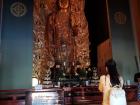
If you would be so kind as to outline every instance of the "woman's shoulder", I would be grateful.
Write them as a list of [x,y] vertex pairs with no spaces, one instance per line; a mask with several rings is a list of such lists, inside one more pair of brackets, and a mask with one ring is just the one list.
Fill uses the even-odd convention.
[[120,78],[118,79],[123,80],[123,77],[121,76],[118,77]]
[[123,87],[124,81],[122,76],[119,76],[119,80],[120,80],[121,87]]
[[102,75],[101,74],[100,79],[105,79],[106,75]]
[[119,76],[119,79],[122,83],[124,81],[122,76]]

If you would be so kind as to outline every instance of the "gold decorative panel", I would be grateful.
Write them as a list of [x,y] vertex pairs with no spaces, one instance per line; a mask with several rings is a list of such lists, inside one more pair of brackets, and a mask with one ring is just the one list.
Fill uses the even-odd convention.
[[88,35],[89,37],[88,27],[88,23],[85,16],[84,9],[85,1],[83,0],[34,0],[34,27],[33,29],[34,35],[33,62],[33,75],[39,78],[40,81],[42,81],[44,77],[47,70],[52,67],[56,64],[58,63],[62,66],[65,66],[66,69],[72,67],[78,61],[81,65],[83,68],[88,67],[90,63],[89,56],[89,42]]

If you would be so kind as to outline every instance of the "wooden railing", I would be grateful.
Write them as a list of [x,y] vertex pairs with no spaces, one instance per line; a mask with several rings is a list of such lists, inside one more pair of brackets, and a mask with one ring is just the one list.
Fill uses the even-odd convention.
[[[54,88],[40,90],[26,89],[8,90],[0,90],[0,105],[44,105],[45,102],[46,104],[47,105],[85,105],[96,104],[101,105],[102,99],[102,92],[101,94],[98,90],[98,87],[89,86],[85,87],[72,87]],[[137,88],[138,87],[130,85],[132,86],[125,86],[124,88],[126,92],[127,100],[129,102],[137,102]]]
[[[72,105],[84,105],[93,104],[97,104],[101,105],[102,100],[103,96],[102,98],[102,94],[103,93],[99,92],[98,87],[95,87],[90,86],[86,87],[73,87],[69,89],[64,89],[69,91],[65,91],[65,101],[66,99],[65,104],[67,105],[71,104]],[[137,100],[137,87],[136,85],[132,85],[130,86],[124,86],[124,88],[126,92],[127,102],[136,102]]]
[[65,93],[65,105],[81,105],[96,104],[101,104],[102,100],[102,93],[99,92],[97,87],[93,87],[89,86],[87,87],[74,87],[70,89],[64,89],[66,90]]
[[29,89],[25,89],[9,90],[0,90],[0,105],[64,105],[64,93],[63,89],[55,88],[51,88],[51,89],[35,90]]
[[24,89],[17,89],[15,90],[0,90],[0,105],[25,105],[26,96],[26,92],[30,90]]

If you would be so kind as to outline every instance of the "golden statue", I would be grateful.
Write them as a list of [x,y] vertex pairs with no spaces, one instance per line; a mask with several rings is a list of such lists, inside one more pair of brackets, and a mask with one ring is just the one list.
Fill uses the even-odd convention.
[[76,54],[76,58],[81,64],[84,68],[89,66],[90,65],[89,52],[89,38],[88,23],[85,16],[84,10],[85,4],[85,0],[70,0],[71,9],[70,7],[71,15],[71,20],[73,32],[75,36],[75,40],[76,48],[75,46]]
[[49,62],[51,58],[49,58],[48,51],[46,48],[45,42],[46,44],[45,35],[47,19],[48,15],[55,11],[56,4],[56,0],[34,0],[34,3],[33,18],[34,16],[33,21],[33,34],[34,32],[33,41],[33,77],[35,77],[39,79],[40,83],[42,83],[47,70],[49,70],[49,66],[47,65],[54,65],[50,62]]
[[48,18],[48,23],[46,29],[46,45],[49,50],[50,54],[54,57],[56,63],[57,62],[65,62],[67,66],[70,60],[71,62],[72,57],[71,55],[73,51],[72,42],[73,36],[70,17],[69,5],[69,1],[67,0],[59,0],[58,4],[59,6],[59,7],[58,11],[55,12],[51,14]]
[[45,0],[39,1],[41,0],[35,0],[34,11],[34,30],[33,28],[34,35],[34,39],[33,60],[33,65],[34,73],[37,74],[41,81],[42,81],[46,72],[46,70],[54,65],[54,63],[59,62],[63,62],[63,65],[69,68],[69,67],[74,65],[76,61],[80,62],[81,66],[85,68],[85,67],[89,66],[90,62],[89,57],[89,42],[88,35],[89,37],[88,27],[88,23],[85,16],[84,10],[85,0]]

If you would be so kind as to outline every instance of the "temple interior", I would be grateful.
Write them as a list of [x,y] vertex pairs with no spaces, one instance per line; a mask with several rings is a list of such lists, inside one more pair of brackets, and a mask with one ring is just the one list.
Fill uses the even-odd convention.
[[140,88],[139,84],[140,72],[140,25],[139,21],[140,17],[140,0],[72,0],[4,0],[0,0],[0,105],[101,105],[103,100],[103,93],[99,91],[99,82],[101,76],[107,74],[105,63],[110,59],[114,59],[116,62],[118,73],[123,79],[123,88],[126,94],[127,105],[140,105]]

